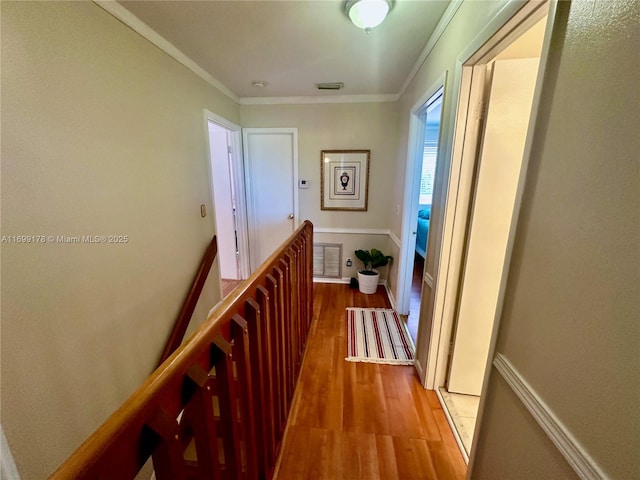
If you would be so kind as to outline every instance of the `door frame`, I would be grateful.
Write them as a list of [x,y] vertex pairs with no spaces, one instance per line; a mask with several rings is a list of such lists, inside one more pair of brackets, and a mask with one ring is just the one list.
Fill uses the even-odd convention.
[[229,132],[229,141],[231,148],[232,180],[236,196],[236,206],[235,219],[238,251],[239,255],[239,276],[243,279],[249,278],[249,252],[247,218],[247,205],[244,181],[243,148],[242,144],[241,127],[226,119],[206,109],[204,109],[204,124],[206,135],[207,161],[209,176],[210,196],[213,206],[212,220],[214,232],[216,228],[215,215],[215,205],[213,201],[213,174],[211,162],[211,148],[209,134],[209,122],[215,123]]
[[[467,368],[461,370],[459,353],[465,350],[459,337],[461,330],[470,325],[461,312],[465,306],[464,299],[469,290],[475,289],[479,281],[470,281],[467,277],[471,262],[484,256],[486,252],[470,251],[473,240],[474,228],[482,228],[483,222],[478,215],[478,203],[482,196],[492,189],[481,183],[481,179],[485,161],[492,156],[486,153],[487,141],[491,142],[491,138],[487,134],[487,122],[501,117],[494,112],[492,117],[492,106],[496,100],[493,97],[496,85],[499,84],[500,62],[525,62],[527,66],[535,62],[536,76],[530,76],[527,82],[534,82],[527,85],[534,87],[529,93],[533,94],[537,80],[537,72],[540,62],[540,58],[532,58],[526,57],[496,61],[494,56],[488,64],[474,66],[474,68],[485,67],[484,80],[486,87],[482,95],[484,101],[480,130],[481,137],[477,139],[478,150],[476,154],[473,171],[473,175],[468,206],[467,222],[464,233],[464,245],[460,268],[460,275],[453,321],[450,351],[447,360],[445,380],[444,384],[439,386],[443,387],[450,393],[459,393],[480,396],[481,387],[473,393],[458,390],[452,383],[452,377],[460,388],[460,372],[470,369],[482,369],[482,375],[474,376],[477,380],[484,380],[485,364],[486,360],[481,363],[477,362],[478,356],[473,357],[474,366],[467,364]],[[501,230],[508,235],[499,237],[506,240],[515,227],[511,222],[513,214],[513,209],[509,207],[509,212],[498,213],[494,211],[492,216],[510,222],[503,226],[509,230]],[[524,152],[524,144],[521,144],[522,154],[519,158],[513,157],[513,165],[517,165],[517,176],[511,177],[512,181],[518,181],[522,172]],[[496,267],[501,267],[499,275],[500,282],[504,281],[505,269],[504,260],[495,260],[490,263]],[[495,315],[490,315],[491,326],[481,329],[490,337],[484,339],[489,343]],[[519,115],[519,119],[527,121],[525,136],[531,127],[530,112],[525,115]],[[515,200],[517,183],[511,183]],[[481,283],[487,280],[485,270]],[[527,102],[527,109],[533,107],[532,103]],[[457,370],[458,374],[453,373],[454,364]],[[493,202],[491,208],[497,208]],[[528,97],[532,102],[534,97]],[[492,283],[498,288],[499,284]],[[465,307],[469,309],[469,302]],[[489,316],[482,317],[489,320]],[[479,374],[481,370],[474,370]],[[463,188],[462,193],[467,193]],[[499,278],[494,276],[494,281]],[[508,108],[512,108],[510,102]],[[477,305],[470,308],[475,309]]]
[[430,336],[428,344],[426,367],[421,375],[424,387],[433,391],[443,384],[446,378],[447,361],[451,346],[451,337],[461,278],[461,271],[472,190],[484,103],[486,64],[540,19],[548,15],[543,46],[520,177],[517,190],[497,308],[485,377],[489,372],[495,346],[495,340],[504,294],[505,283],[518,216],[531,146],[531,140],[539,103],[541,85],[544,74],[555,13],[556,0],[541,2],[526,2],[512,1],[499,12],[458,57],[453,88],[454,101],[450,114],[454,121],[450,123],[451,155],[448,175],[444,180],[446,187],[444,206],[444,215],[435,285],[430,300],[432,313],[431,318],[420,318],[420,328],[423,322],[430,322]]
[[[440,150],[442,135],[442,121],[447,89],[447,70],[441,76],[420,98],[411,108],[409,116],[409,131],[407,152],[407,164],[405,173],[402,227],[399,267],[398,297],[396,307],[400,314],[408,314],[409,310],[411,291],[416,237],[415,233],[418,210],[417,200],[419,196],[422,160],[424,149],[424,141],[425,125],[420,118],[427,106],[427,102],[442,89],[441,127],[439,131],[438,150],[438,159],[440,155]],[[423,282],[428,282],[432,288],[433,279],[427,275],[423,275]],[[421,334],[418,329],[418,339]]]

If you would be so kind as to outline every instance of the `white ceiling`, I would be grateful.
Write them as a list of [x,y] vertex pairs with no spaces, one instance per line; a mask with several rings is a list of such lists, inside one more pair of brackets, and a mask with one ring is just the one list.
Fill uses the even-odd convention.
[[[332,0],[188,1],[137,1],[119,0],[120,4],[141,21],[174,46],[238,97],[288,97],[330,95],[373,95],[398,94],[412,71],[432,33],[449,4],[449,0],[397,0],[386,20],[369,34],[353,26],[344,12],[344,1]],[[344,82],[344,89],[338,92],[320,92],[313,85],[320,82]],[[258,80],[268,82],[265,88],[254,87],[251,83]]]

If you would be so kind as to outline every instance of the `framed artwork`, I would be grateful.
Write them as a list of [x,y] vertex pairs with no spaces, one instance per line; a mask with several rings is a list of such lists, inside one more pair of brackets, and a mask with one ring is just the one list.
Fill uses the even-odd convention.
[[321,210],[358,211],[366,211],[368,206],[368,193],[370,150],[321,150]]

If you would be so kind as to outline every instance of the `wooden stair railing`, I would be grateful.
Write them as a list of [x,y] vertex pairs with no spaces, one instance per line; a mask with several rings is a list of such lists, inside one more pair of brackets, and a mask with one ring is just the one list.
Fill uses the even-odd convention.
[[181,344],[203,289],[213,263],[217,254],[217,237],[213,236],[212,240],[206,250],[196,275],[167,341],[159,360],[158,365],[161,365]]
[[149,458],[153,458],[155,474],[158,480],[225,479],[268,479],[272,478],[303,355],[312,314],[313,226],[307,220],[249,279],[245,281],[213,311],[206,322],[160,366],[122,406],[68,458],[50,478],[57,480],[68,479],[133,479]]

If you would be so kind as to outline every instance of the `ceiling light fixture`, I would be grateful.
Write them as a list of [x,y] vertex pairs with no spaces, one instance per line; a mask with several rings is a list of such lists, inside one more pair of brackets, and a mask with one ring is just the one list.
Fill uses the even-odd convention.
[[364,30],[368,33],[375,27],[381,24],[386,17],[392,6],[392,0],[348,0],[345,6],[345,10],[350,19],[355,26]]
[[265,81],[252,81],[251,83],[254,87],[263,88],[267,86],[269,84]]

